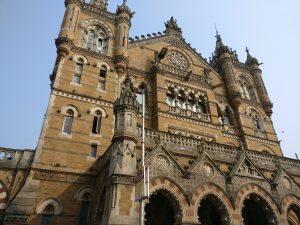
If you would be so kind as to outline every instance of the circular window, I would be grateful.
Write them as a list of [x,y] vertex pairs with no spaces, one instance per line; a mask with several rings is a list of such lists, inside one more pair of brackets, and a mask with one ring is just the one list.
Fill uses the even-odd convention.
[[178,52],[174,51],[170,51],[167,56],[168,60],[171,65],[175,67],[183,70],[187,69],[188,65],[187,59],[181,54]]

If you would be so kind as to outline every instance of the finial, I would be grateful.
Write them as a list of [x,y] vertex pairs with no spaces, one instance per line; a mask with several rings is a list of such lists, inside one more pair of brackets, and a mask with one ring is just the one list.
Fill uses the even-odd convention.
[[219,35],[216,23],[215,24],[216,37],[219,37]]
[[249,54],[250,54],[248,47],[246,47],[246,53]]
[[127,1],[128,0],[123,0],[123,5],[126,5]]

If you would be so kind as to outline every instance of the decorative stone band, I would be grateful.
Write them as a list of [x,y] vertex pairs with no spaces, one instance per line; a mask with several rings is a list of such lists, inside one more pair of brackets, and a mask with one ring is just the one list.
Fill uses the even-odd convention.
[[108,107],[113,108],[113,103],[99,100],[92,98],[87,96],[77,95],[63,91],[57,89],[53,89],[52,92],[52,94],[60,96],[77,100],[86,102],[91,103],[102,106],[104,106]]
[[5,210],[7,205],[7,194],[4,186],[0,183],[0,213],[1,211],[1,210]]
[[29,216],[12,215],[6,215],[4,219],[4,223],[7,224],[22,224],[22,225],[30,223],[29,222]]
[[95,183],[95,177],[91,176],[87,176],[83,174],[76,174],[72,173],[62,172],[47,170],[35,170],[33,178],[39,180],[49,180],[66,182],[73,183],[96,184]]

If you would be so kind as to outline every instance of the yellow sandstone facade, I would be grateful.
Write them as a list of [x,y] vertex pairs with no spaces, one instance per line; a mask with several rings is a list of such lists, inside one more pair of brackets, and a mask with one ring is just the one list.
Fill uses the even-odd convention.
[[258,61],[247,51],[247,62],[240,62],[235,52],[224,44],[219,34],[216,35],[216,48],[211,59],[207,61],[184,40],[181,29],[173,17],[166,23],[166,31],[132,39],[129,35],[133,13],[124,0],[115,13],[107,12],[107,0],[93,0],[87,4],[80,0],[65,0],[66,9],[59,36],[56,40],[57,56],[51,78],[51,94],[39,142],[35,151],[0,148],[0,216],[3,224],[53,224],[138,225],[140,220],[140,202],[135,200],[138,171],[141,167],[141,135],[142,131],[141,94],[144,89],[146,106],[145,125],[145,164],[150,170],[150,196],[145,205],[144,225],[198,224],[213,225],[248,225],[261,224],[300,225],[300,161],[284,158],[272,122],[272,104],[264,84]]

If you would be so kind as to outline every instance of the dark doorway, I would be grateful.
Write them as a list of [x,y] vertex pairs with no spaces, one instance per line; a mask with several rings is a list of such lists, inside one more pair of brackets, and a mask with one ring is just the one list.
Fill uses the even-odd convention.
[[158,191],[157,194],[151,195],[149,202],[145,207],[145,225],[174,225],[176,220],[175,219],[175,211],[169,199],[163,192],[164,191]]
[[201,201],[200,206],[198,209],[198,213],[199,221],[201,224],[202,225],[223,225],[222,221],[222,217],[221,214],[218,209],[218,208],[221,208],[216,206],[217,203],[208,197],[207,197]]
[[244,200],[244,205],[242,210],[242,214],[243,220],[245,225],[271,225],[276,224],[274,215],[272,215],[272,211],[270,207],[265,200],[256,195],[252,194]]

